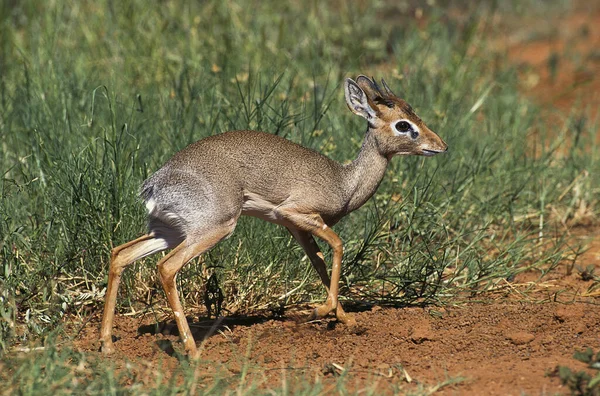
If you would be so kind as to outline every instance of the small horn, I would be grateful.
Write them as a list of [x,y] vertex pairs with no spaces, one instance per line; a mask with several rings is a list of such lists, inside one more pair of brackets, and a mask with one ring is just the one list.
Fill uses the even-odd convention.
[[376,90],[382,98],[385,96],[381,90],[381,89],[377,83],[374,77],[371,77],[372,82]]
[[383,78],[382,77],[381,82],[386,92],[389,96],[396,96],[393,92],[389,87]]

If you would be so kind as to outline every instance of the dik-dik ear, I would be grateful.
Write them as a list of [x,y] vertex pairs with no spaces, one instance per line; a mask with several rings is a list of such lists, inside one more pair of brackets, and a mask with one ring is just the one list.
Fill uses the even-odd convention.
[[366,94],[356,82],[349,78],[345,81],[345,94],[346,102],[350,110],[354,113],[363,117],[368,120],[372,119],[376,116],[376,112],[370,105]]
[[382,93],[379,90],[374,80],[370,79],[364,75],[360,75],[355,79],[356,83],[365,93],[372,102],[378,97],[383,97]]

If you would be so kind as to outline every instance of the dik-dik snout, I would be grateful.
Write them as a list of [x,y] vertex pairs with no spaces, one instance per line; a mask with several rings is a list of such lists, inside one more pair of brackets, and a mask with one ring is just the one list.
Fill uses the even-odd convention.
[[[437,154],[446,152],[448,150],[448,146],[436,133],[431,130],[422,122],[418,125],[406,119],[401,120],[396,122],[392,122],[390,126],[395,129],[396,139],[410,140],[403,145],[410,146],[412,150],[409,154],[428,156],[432,156]],[[405,153],[397,153],[400,154],[407,154]]]

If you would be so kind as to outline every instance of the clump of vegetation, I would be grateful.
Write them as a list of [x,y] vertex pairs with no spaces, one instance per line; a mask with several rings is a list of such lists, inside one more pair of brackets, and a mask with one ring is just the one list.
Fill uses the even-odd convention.
[[590,369],[597,371],[598,372],[594,375],[586,371],[580,371],[574,372],[569,367],[563,366],[559,366],[557,369],[557,373],[563,385],[567,385],[572,393],[573,395],[590,396],[596,396],[600,395],[600,352],[594,354],[594,351],[590,348],[588,348],[584,351],[577,351],[573,356],[575,359],[587,364]]

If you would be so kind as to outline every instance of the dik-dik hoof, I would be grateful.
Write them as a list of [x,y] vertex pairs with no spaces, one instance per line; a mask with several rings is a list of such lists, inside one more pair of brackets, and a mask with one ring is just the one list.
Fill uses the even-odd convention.
[[[357,322],[353,315],[346,313],[339,303],[336,310],[336,319],[343,324],[349,327],[353,327],[357,325]],[[328,305],[330,304],[325,304],[314,309],[306,321],[308,322],[320,319],[324,317],[335,310]]]
[[100,351],[105,355],[110,355],[114,353],[115,349],[114,350],[114,345],[112,341],[109,342],[105,341],[101,341]]
[[339,315],[336,315],[337,320],[349,327],[353,327],[357,326],[357,322],[353,315],[352,315],[345,313],[343,315],[337,314]]
[[307,321],[309,322],[311,321],[320,319],[326,316],[333,311],[334,311],[335,307],[333,306],[328,302],[325,303],[325,304],[315,308],[309,317]]

